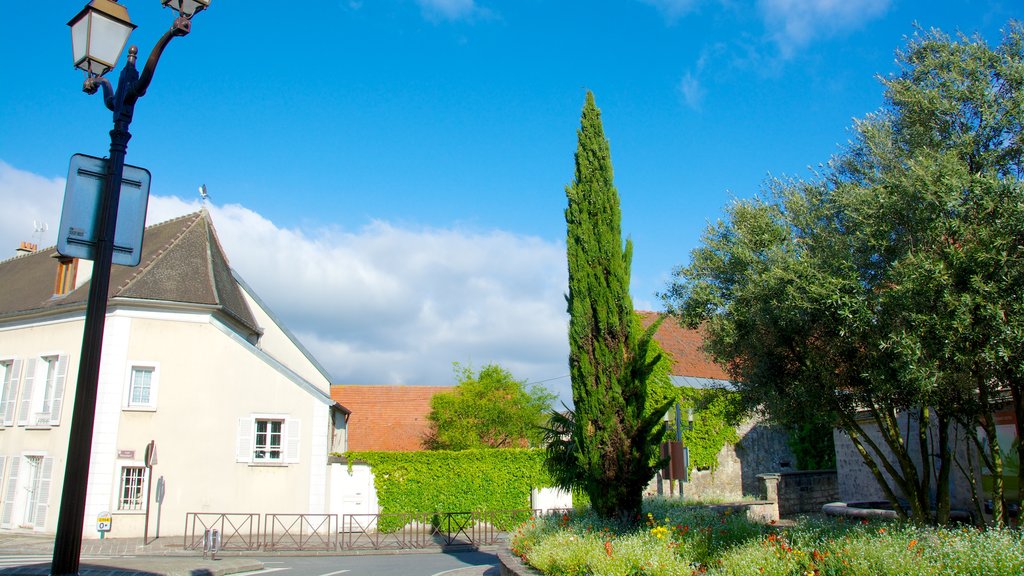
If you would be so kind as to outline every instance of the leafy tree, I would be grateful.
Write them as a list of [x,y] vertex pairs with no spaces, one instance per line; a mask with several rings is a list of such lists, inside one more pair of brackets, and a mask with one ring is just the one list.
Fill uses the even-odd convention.
[[647,350],[657,323],[644,332],[637,329],[629,289],[632,246],[628,240],[622,245],[619,199],[615,188],[609,147],[592,93],[588,92],[582,113],[575,159],[575,179],[566,189],[569,204],[566,210],[569,287],[568,293],[570,364],[574,411],[553,414],[548,436],[548,466],[560,486],[584,490],[597,514],[634,522],[641,510],[643,489],[658,469],[658,442],[665,432],[660,420],[667,405],[659,410],[647,409],[647,381],[657,362],[648,361]]
[[[996,478],[996,522],[1003,521],[1000,451],[991,414],[1000,391],[1008,391],[1021,415],[1024,327],[1024,191],[1021,185],[1022,147],[1020,124],[1024,114],[1024,32],[1015,22],[995,50],[978,38],[953,40],[937,31],[922,34],[897,53],[901,74],[884,80],[886,107],[856,124],[854,140],[815,181],[773,181],[768,200],[754,199],[729,205],[725,219],[710,227],[687,267],[679,269],[665,299],[692,324],[707,322],[709,352],[728,368],[748,404],[764,404],[778,420],[798,426],[810,412],[828,415],[847,433],[890,501],[906,500],[915,519],[945,522],[949,512],[949,478],[953,469],[951,423],[973,432],[979,424],[990,430],[981,453]],[[861,422],[865,414],[878,432],[870,436]],[[900,427],[899,415],[904,413],[914,426]],[[931,496],[934,489],[936,512],[931,514]],[[937,455],[936,462],[915,454]]]
[[423,441],[426,448],[432,450],[465,450],[485,448],[511,448],[538,447],[543,436],[543,428],[555,396],[539,384],[528,387],[524,381],[515,379],[510,372],[495,364],[489,364],[476,372],[470,367],[455,363],[454,368],[457,384],[451,392],[434,395],[431,400],[431,411],[428,417],[432,427]]

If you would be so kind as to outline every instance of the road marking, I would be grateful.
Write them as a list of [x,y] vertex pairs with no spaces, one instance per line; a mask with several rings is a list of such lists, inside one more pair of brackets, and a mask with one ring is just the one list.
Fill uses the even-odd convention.
[[346,569],[347,570],[341,570],[333,572],[322,574],[318,576],[332,576],[349,572],[351,571]]
[[481,568],[485,569],[480,573],[482,574],[492,567],[494,567],[490,565],[472,565],[459,568],[452,569],[436,573],[431,576],[442,576],[446,574],[455,573],[466,570],[472,568]]
[[277,568],[272,568],[240,573],[233,575],[236,576],[248,576],[258,574],[266,574],[279,571],[283,571],[290,570],[292,567],[281,567]]

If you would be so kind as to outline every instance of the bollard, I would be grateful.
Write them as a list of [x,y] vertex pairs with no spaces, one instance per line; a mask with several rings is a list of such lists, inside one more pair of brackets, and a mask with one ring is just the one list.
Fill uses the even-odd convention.
[[219,529],[206,529],[204,532],[204,540],[203,557],[206,558],[208,553],[209,553],[211,559],[216,561],[216,554],[219,550],[221,545],[221,534]]

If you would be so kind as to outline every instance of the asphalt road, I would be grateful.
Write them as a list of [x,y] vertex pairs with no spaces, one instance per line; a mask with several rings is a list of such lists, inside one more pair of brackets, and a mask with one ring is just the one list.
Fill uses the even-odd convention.
[[460,553],[406,553],[371,555],[321,556],[293,556],[253,557],[264,564],[265,570],[249,574],[263,576],[455,576],[483,575],[486,568],[499,564],[496,555],[484,552],[464,552]]

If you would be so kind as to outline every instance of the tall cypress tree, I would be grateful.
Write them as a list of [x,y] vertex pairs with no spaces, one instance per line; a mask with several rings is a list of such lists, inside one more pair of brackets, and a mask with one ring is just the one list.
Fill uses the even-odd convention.
[[657,440],[662,432],[658,410],[645,418],[646,380],[658,359],[648,363],[645,351],[657,324],[640,334],[632,321],[633,311],[629,291],[632,244],[621,240],[619,196],[614,185],[609,146],[592,93],[588,92],[582,114],[575,160],[575,179],[566,189],[568,204],[565,214],[567,225],[568,293],[570,365],[574,410],[566,416],[555,415],[549,432],[548,465],[559,485],[585,490],[595,510],[602,516],[633,520],[640,514],[643,489],[654,475],[657,464]]

